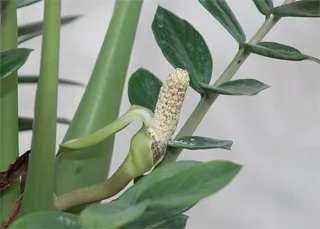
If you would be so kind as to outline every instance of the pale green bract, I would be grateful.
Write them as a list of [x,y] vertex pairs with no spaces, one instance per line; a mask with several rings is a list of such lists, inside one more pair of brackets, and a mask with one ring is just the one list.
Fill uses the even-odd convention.
[[112,135],[120,131],[132,122],[140,120],[148,127],[149,127],[152,121],[153,117],[153,112],[148,109],[141,106],[132,105],[125,114],[124,114],[116,120],[110,124],[103,128],[89,135],[82,138],[72,139],[60,145],[59,151],[61,152],[78,150],[97,144]]

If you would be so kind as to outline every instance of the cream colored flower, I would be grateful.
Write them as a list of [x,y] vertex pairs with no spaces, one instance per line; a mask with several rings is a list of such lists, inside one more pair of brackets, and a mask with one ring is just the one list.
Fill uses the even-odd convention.
[[158,162],[163,156],[166,150],[168,141],[169,141],[174,133],[178,123],[181,109],[184,99],[189,83],[189,76],[187,71],[182,69],[177,68],[172,72],[166,80],[161,88],[156,106],[154,117],[152,123],[148,129],[149,132],[153,139],[152,147],[154,163]]

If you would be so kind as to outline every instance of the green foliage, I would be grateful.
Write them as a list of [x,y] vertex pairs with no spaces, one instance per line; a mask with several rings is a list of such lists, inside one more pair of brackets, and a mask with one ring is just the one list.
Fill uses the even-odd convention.
[[187,149],[191,150],[206,149],[220,148],[230,150],[233,143],[232,141],[226,140],[222,140],[209,138],[197,136],[186,136],[173,141],[170,141],[168,144],[170,147]]
[[[214,161],[200,164],[188,169],[146,188],[147,189],[138,196],[136,203],[139,203],[146,200],[150,200],[150,209],[161,210],[171,210],[175,208],[182,207],[187,205],[194,204],[203,198],[213,194],[225,187],[237,174],[240,170],[242,166],[226,161]],[[135,185],[140,186],[139,182]]]
[[[142,0],[117,0],[109,26],[89,81],[80,103],[63,141],[86,136],[106,126],[116,120],[119,114],[120,104],[130,58],[142,5]],[[56,159],[55,176],[55,191],[58,196],[69,191],[99,183],[104,182],[107,178],[111,162],[114,140],[113,136],[96,145],[68,154],[59,154]],[[67,177],[72,177],[72,182],[65,178]],[[73,212],[79,212],[78,208]]]
[[41,1],[43,0],[15,0],[16,2],[16,7],[19,8],[25,7],[36,3]]
[[[190,166],[192,162],[186,162],[185,167],[182,161],[176,167],[176,163],[172,163],[170,167],[174,167],[176,172],[172,174],[165,173],[166,176],[164,180],[159,174],[164,175],[160,172],[154,172],[137,182],[135,186],[128,190],[129,194],[123,194],[124,196],[128,195],[132,198],[125,197],[131,204],[146,201],[150,201],[149,206],[151,210],[172,210],[176,208],[183,207],[192,204],[194,204],[203,198],[213,194],[220,190],[228,184],[240,170],[242,166],[226,161],[212,161],[214,162],[200,163],[194,163],[193,166]],[[125,200],[120,198],[120,202],[126,202]],[[176,171],[182,167],[183,169],[178,172]],[[186,168],[187,165],[190,168]]]
[[0,80],[8,76],[17,70],[25,63],[28,58],[30,53],[33,50],[29,49],[21,48],[15,48],[17,49],[12,49],[0,52]]
[[[55,100],[46,100],[51,96],[55,96],[57,92],[45,93],[61,84],[83,86],[81,83],[57,78],[57,66],[52,69],[48,56],[53,57],[57,65],[59,28],[56,18],[59,10],[55,7],[55,17],[50,18],[56,23],[43,35],[48,39],[43,46],[46,50],[42,57],[48,61],[43,63],[42,79],[35,75],[17,77],[16,72],[26,61],[31,49],[2,49],[0,63],[1,83],[13,77],[13,86],[17,87],[17,82],[21,84],[38,83],[42,95],[37,95],[37,101],[41,106],[36,107],[36,125],[38,130],[33,133],[32,159],[28,175],[33,181],[24,195],[22,214],[40,210],[52,209],[52,200],[56,200],[53,209],[58,210],[70,208],[59,208],[61,203],[69,203],[73,206],[94,202],[113,196],[124,188],[134,177],[137,181],[114,202],[84,206],[70,211],[78,212],[84,208],[79,216],[57,211],[48,211],[33,213],[23,216],[11,225],[10,229],[49,228],[91,229],[95,228],[148,229],[185,229],[188,216],[182,214],[191,208],[199,201],[219,191],[229,184],[242,168],[239,164],[227,161],[212,161],[208,162],[184,161],[169,163],[165,158],[152,173],[145,174],[155,163],[152,158],[152,139],[147,127],[152,124],[153,114],[162,83],[154,74],[142,67],[133,73],[128,83],[128,98],[133,107],[117,120],[124,82],[142,3],[143,1],[117,0],[113,17],[87,88],[55,161],[56,165],[55,190],[58,198],[52,198],[53,169],[51,168],[54,150],[50,140],[54,139],[56,123],[70,124],[69,120],[53,117],[56,107]],[[273,42],[261,42],[263,38],[282,17],[319,17],[320,2],[316,0],[305,0],[287,4],[274,8],[273,0],[252,0],[256,7],[266,17],[265,22],[249,42],[245,43],[246,37],[243,29],[225,0],[199,0],[200,4],[205,7],[234,38],[240,45],[238,53],[213,86],[210,82],[212,73],[212,58],[203,36],[190,24],[159,5],[152,24],[153,33],[159,47],[167,60],[173,67],[186,69],[190,76],[190,86],[201,95],[201,101],[174,140],[167,142],[168,149],[166,154],[176,159],[182,149],[197,150],[220,148],[230,150],[233,141],[196,136],[192,136],[199,123],[219,95],[252,96],[270,87],[255,79],[230,80],[248,56],[252,53],[271,58],[294,61],[311,60],[320,63],[319,59],[302,53],[293,47]],[[109,169],[113,145],[113,135],[135,120],[143,120],[143,126],[132,138],[128,155],[115,174],[105,182],[105,176]],[[37,22],[22,26],[14,32],[19,34],[19,44],[42,34],[43,22]],[[33,118],[19,117],[19,130],[32,130]],[[21,8],[38,2],[41,0],[15,0],[16,7]],[[63,17],[61,23],[66,24],[75,20],[78,16]],[[43,83],[43,75],[51,77],[53,81]],[[73,153],[62,153],[63,150],[77,151]],[[43,160],[46,166],[41,167]],[[85,192],[86,187],[91,192]],[[47,104],[51,105],[46,109]]]
[[238,43],[243,42],[245,42],[246,38],[245,34],[241,26],[237,20],[235,16],[225,0],[199,0],[199,1],[220,23],[235,39]]
[[270,87],[269,86],[257,80],[253,79],[239,79],[237,80],[229,81],[222,84],[218,86],[213,86],[202,84],[203,89],[208,93],[213,93],[225,95],[237,95],[237,96],[241,95],[252,96],[257,94],[263,90],[264,90]]
[[158,182],[168,179],[170,177],[175,175],[196,165],[201,163],[202,162],[190,161],[180,161],[182,162],[177,162],[168,164],[158,168],[148,175],[143,177],[138,183],[130,188],[124,193],[121,195],[117,201],[122,203],[133,204],[137,202],[137,200],[142,193],[149,187],[157,183]]
[[135,205],[128,205],[115,202],[115,203],[100,204],[92,205],[87,208],[80,214],[79,218],[79,222],[87,228],[102,229],[112,229],[117,228],[130,222],[137,218],[144,213],[148,206],[148,201],[142,202]]
[[[171,225],[175,225],[180,229],[180,225],[181,227],[183,223],[182,221],[186,218],[185,217],[182,213],[190,209],[193,206],[187,206],[189,207],[180,208],[168,211],[160,211],[148,210],[141,216],[132,222],[127,224],[120,229],[138,229],[136,228],[143,229],[169,229]],[[168,226],[169,228],[163,227],[161,226]],[[173,219],[177,218],[177,220]],[[180,221],[180,223],[178,222],[176,221]]]
[[[14,162],[19,155],[18,123],[18,89],[17,83],[18,72],[15,70],[20,67],[21,59],[21,55],[16,56],[18,60],[12,60],[11,52],[16,53],[17,43],[17,14],[14,0],[9,1],[1,1],[0,8],[1,17],[0,30],[0,108],[0,171],[7,170],[10,164]],[[6,219],[7,214],[15,202],[20,196],[19,183],[20,182],[16,181],[6,190],[0,193],[0,224]],[[7,51],[6,53],[10,55],[3,59],[3,51]],[[12,71],[12,73],[3,79],[3,76]],[[27,57],[22,58],[22,59],[26,59]],[[21,54],[20,51],[17,52]]]
[[[100,205],[93,205],[85,209],[80,216],[80,223],[89,228],[113,228],[121,226],[137,218],[137,221],[128,224],[124,229],[135,228],[167,228],[163,225],[174,227],[175,224],[179,228],[184,228],[187,217],[180,214],[201,199],[220,190],[230,182],[239,171],[241,166],[230,162],[222,161],[216,161],[203,163],[192,161],[187,161],[183,162],[175,162],[157,169],[148,175],[144,177],[136,184],[120,196],[115,203],[104,204]],[[165,212],[161,211],[168,210]]]
[[51,210],[53,206],[54,168],[54,164],[56,145],[56,132],[58,93],[59,60],[60,44],[60,30],[61,0],[54,1],[45,1],[44,8],[44,33],[42,41],[40,71],[40,79],[37,88],[35,100],[34,115],[31,149],[32,155],[29,160],[28,173],[20,211],[20,215],[24,215],[40,211]]
[[285,45],[273,42],[260,42],[255,45],[246,43],[241,43],[240,46],[249,52],[263,56],[277,59],[295,61],[300,61],[308,59],[318,62],[320,61],[319,59],[303,54],[298,50],[292,47]]
[[212,60],[210,52],[204,40],[200,34],[191,24],[175,15],[171,12],[159,6],[158,8],[152,24],[152,30],[159,47],[167,60],[173,67],[178,68],[186,69],[190,76],[190,86],[199,93],[203,92],[199,84],[200,82],[209,83],[211,78],[212,70]]
[[[39,82],[39,76],[33,75],[20,75],[18,78],[18,83],[21,84],[35,84]],[[65,79],[59,79],[58,83],[61,84],[75,86],[85,86],[85,84],[76,81]]]
[[268,14],[269,16],[269,12],[273,7],[274,9],[273,0],[253,0],[253,1],[260,13],[267,16]]
[[301,0],[303,1],[299,1],[284,5],[274,8],[269,12],[280,17],[309,17],[311,18],[316,17],[320,17],[320,1],[318,0]]
[[[33,118],[25,117],[19,117],[18,121],[19,127],[19,131],[27,131],[32,130],[33,124],[33,120],[34,120]],[[62,118],[57,118],[57,123],[64,124],[70,124],[71,122],[70,120]]]
[[189,217],[183,214],[182,214],[180,215],[179,215],[167,220],[165,220],[162,222],[156,225],[149,227],[151,229],[184,229],[186,226],[187,221]]
[[[33,23],[28,24],[21,26],[19,26],[18,31],[18,44],[20,44],[38,36],[42,35],[43,31],[43,22],[35,22]],[[61,26],[64,25],[66,25],[81,17],[78,15],[76,16],[70,16],[62,17],[61,20]]]
[[39,228],[48,229],[86,229],[78,223],[78,216],[67,213],[61,212],[45,211],[42,212],[32,213],[20,218],[12,224],[9,228],[10,229],[37,229],[35,228],[41,229]]
[[139,69],[133,73],[129,80],[128,85],[128,95],[131,105],[137,105],[145,107],[153,111],[155,110],[156,105],[161,86],[162,86],[162,82],[153,74],[147,70],[142,68]]

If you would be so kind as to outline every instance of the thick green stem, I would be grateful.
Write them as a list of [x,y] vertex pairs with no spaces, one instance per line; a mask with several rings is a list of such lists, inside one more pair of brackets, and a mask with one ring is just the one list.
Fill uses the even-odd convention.
[[[188,119],[185,124],[177,135],[176,139],[186,136],[192,135],[195,131],[206,114],[219,95],[217,94],[212,94],[208,95],[204,95],[201,99],[199,103]],[[214,86],[217,86],[232,79],[232,78],[250,54],[250,53],[241,48],[237,53],[231,62],[222,74],[217,80],[214,84]],[[267,18],[263,24],[248,43],[255,44],[261,41],[275,25],[280,19],[280,18],[272,15]],[[182,149],[176,148],[170,148],[166,153],[164,159],[157,165],[159,166],[176,160],[182,151]],[[296,1],[294,0],[287,0],[282,4],[286,4]]]
[[106,199],[116,194],[126,187],[129,182],[135,178],[143,174],[148,171],[154,166],[153,157],[153,153],[151,147],[153,140],[149,134],[146,125],[143,125],[141,129],[132,137],[130,144],[130,149],[128,154],[124,161],[118,169],[107,181],[100,184],[96,184],[83,188],[71,191],[71,192],[61,195],[55,199],[55,209],[60,211],[69,209],[69,208]]
[[89,186],[87,187],[75,190],[72,191],[57,197],[55,200],[54,209],[58,211],[64,211],[68,209],[86,204],[103,200],[109,198],[113,196],[119,192],[130,183],[130,181],[134,179],[126,169],[128,160],[127,158],[122,165],[118,169],[106,182]]
[[[140,14],[142,4],[142,0],[117,0],[115,6],[112,18],[93,71],[85,92],[71,124],[63,141],[65,141],[86,136],[106,126],[118,118],[122,94],[129,62]],[[60,195],[73,190],[104,182],[108,174],[113,150],[114,137],[111,137],[98,144],[88,148],[76,151],[70,154],[64,153],[59,154],[57,158],[56,167],[55,192]]]
[[58,90],[59,55],[60,25],[60,11],[61,5],[60,0],[45,0],[44,9],[44,24],[42,44],[42,50],[40,71],[40,75],[36,93],[34,118],[30,160],[28,173],[21,211],[21,215],[39,211],[50,210],[53,208],[53,194],[54,172],[53,168],[55,155],[56,141],[57,96]]
[[[17,72],[15,72],[0,81],[0,171],[4,171],[8,169],[9,165],[14,162],[19,155],[18,134],[18,89]],[[1,51],[11,49],[17,47],[17,19],[15,1],[12,0],[7,3],[5,12],[1,12],[6,16],[2,18],[3,20],[1,26],[0,49]],[[14,182],[8,190],[0,192],[0,224],[2,223],[14,202],[19,198],[20,194],[19,182]]]

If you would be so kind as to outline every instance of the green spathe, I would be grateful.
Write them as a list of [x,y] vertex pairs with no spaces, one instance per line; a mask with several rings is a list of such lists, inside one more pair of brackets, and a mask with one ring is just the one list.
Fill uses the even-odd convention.
[[120,131],[132,122],[138,120],[142,121],[148,126],[150,126],[153,117],[153,113],[149,109],[136,105],[132,105],[125,114],[124,114],[116,120],[105,127],[85,137],[76,139],[72,139],[60,145],[60,151],[71,151],[86,148],[97,144],[106,139],[110,136]]
[[85,204],[91,203],[112,197],[123,189],[135,178],[142,175],[152,169],[154,165],[153,158],[153,154],[151,149],[152,139],[148,132],[147,127],[144,123],[140,130],[133,136],[131,140],[129,153],[123,162],[118,169],[106,182],[99,184],[90,186],[72,191],[57,197],[54,208],[57,210],[62,211],[78,206]]

